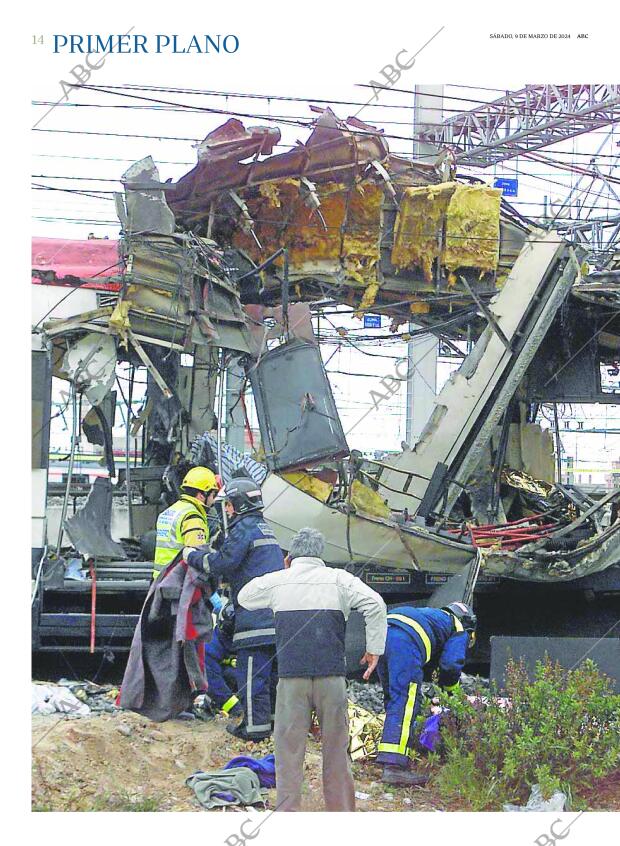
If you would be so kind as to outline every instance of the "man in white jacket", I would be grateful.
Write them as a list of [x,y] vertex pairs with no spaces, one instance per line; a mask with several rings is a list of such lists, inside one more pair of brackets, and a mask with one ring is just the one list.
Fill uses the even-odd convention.
[[381,597],[356,577],[344,570],[327,566],[321,557],[325,543],[323,535],[315,529],[304,528],[292,539],[284,569],[253,579],[238,594],[238,604],[250,610],[269,608],[274,612],[279,680],[277,690],[275,724],[275,742],[277,809],[291,811],[300,810],[305,749],[313,708],[317,715],[321,728],[323,763],[323,787],[326,810],[355,811],[354,785],[348,752],[348,728],[345,655],[345,624],[352,609],[364,614],[366,630],[366,651],[360,663],[368,665],[363,678],[369,678],[384,650],[387,630],[386,607]]

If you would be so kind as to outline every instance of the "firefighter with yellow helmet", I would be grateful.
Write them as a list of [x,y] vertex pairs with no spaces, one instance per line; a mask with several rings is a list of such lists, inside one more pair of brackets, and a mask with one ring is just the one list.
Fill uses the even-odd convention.
[[157,522],[156,543],[153,574],[154,579],[166,568],[184,547],[197,547],[207,544],[209,539],[209,531],[207,519],[207,511],[211,506],[219,489],[218,481],[214,473],[206,467],[199,466],[191,469],[185,476],[181,485],[182,493],[180,499],[160,514]]

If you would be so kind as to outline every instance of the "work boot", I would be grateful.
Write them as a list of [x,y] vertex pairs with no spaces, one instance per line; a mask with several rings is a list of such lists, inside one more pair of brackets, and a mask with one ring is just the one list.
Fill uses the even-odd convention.
[[421,786],[427,783],[430,778],[426,775],[418,774],[406,767],[402,767],[393,765],[385,765],[383,771],[382,782],[386,784],[408,786]]
[[259,742],[270,737],[272,733],[268,732],[259,734],[248,734],[245,725],[242,723],[237,724],[229,723],[226,727],[226,731],[233,736],[248,741]]

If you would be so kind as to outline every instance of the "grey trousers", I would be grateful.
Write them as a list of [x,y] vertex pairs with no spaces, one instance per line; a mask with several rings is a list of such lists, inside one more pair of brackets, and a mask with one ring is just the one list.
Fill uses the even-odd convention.
[[279,679],[277,690],[275,725],[274,733],[277,795],[277,811],[296,811],[300,809],[304,759],[307,738],[311,723],[311,711],[315,709],[321,728],[323,789],[326,811],[355,811],[354,784],[348,752],[348,722],[345,677],[330,676],[325,677],[285,677]]

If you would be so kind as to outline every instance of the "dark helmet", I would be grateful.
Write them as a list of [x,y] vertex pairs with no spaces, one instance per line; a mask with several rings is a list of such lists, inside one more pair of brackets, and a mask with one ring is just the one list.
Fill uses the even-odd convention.
[[475,631],[477,624],[477,618],[472,608],[464,603],[460,602],[453,602],[441,609],[455,616],[461,623],[464,630],[471,633]]
[[260,511],[264,508],[260,488],[252,479],[246,478],[234,478],[217,494],[216,501],[223,502],[230,502],[232,505],[236,514],[240,515],[252,512]]

